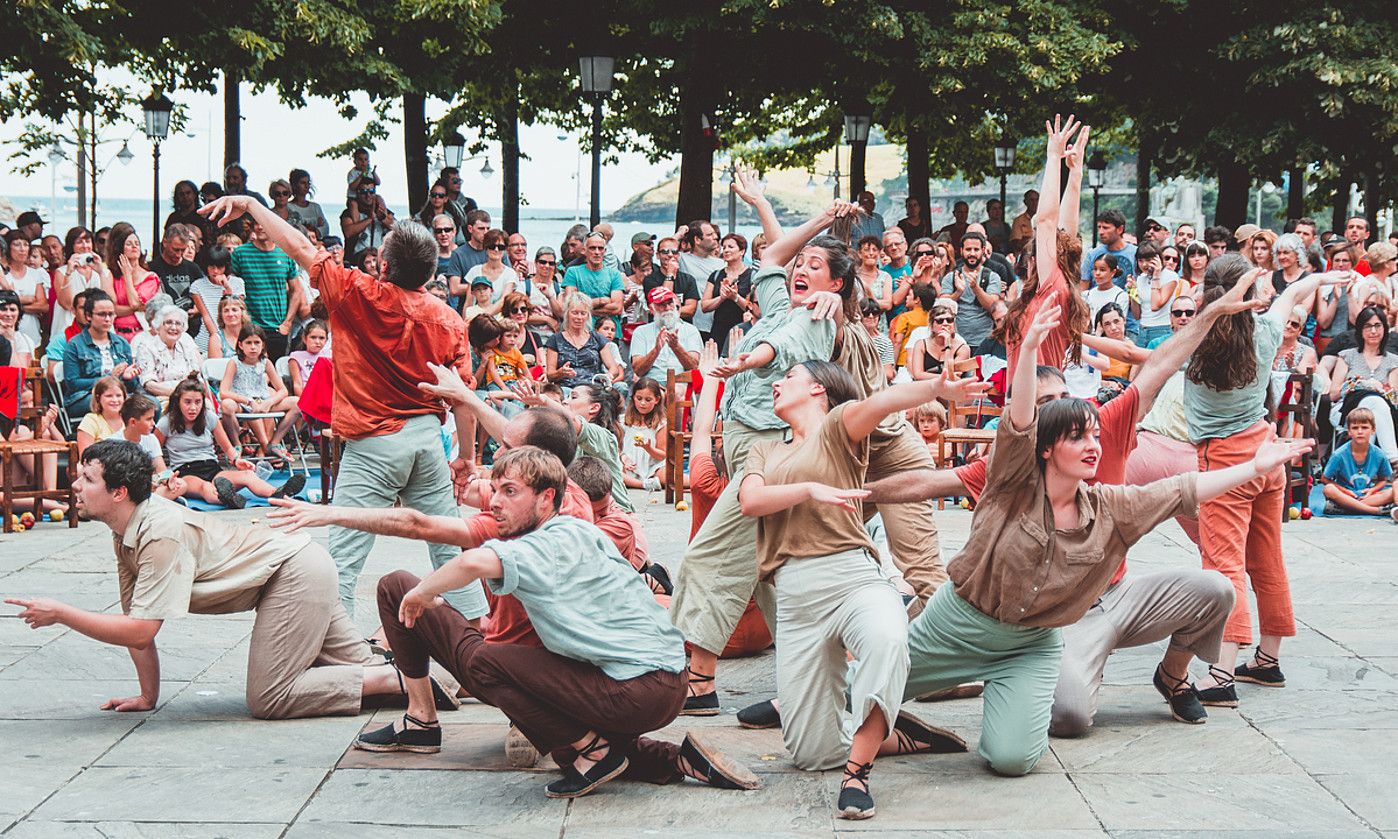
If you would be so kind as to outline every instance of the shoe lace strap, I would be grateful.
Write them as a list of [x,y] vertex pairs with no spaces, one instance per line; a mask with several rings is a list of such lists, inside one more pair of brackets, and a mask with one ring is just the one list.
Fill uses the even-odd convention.
[[439,727],[440,723],[436,720],[429,722],[420,720],[406,712],[403,716],[405,728],[410,724],[415,725],[421,728],[434,728]]
[[1264,668],[1270,668],[1279,666],[1279,658],[1268,654],[1259,647],[1254,652],[1255,661]]
[[1209,674],[1215,681],[1219,687],[1225,687],[1234,683],[1234,674],[1228,670],[1213,665],[1209,665]]
[[1166,686],[1172,696],[1186,694],[1193,690],[1193,685],[1188,678],[1176,678],[1163,669],[1163,665],[1158,665],[1158,672]]
[[869,777],[873,766],[873,762],[859,763],[849,759],[844,766],[842,786],[857,783],[862,786],[865,793],[869,792]]
[[599,752],[604,753],[610,749],[610,742],[603,742],[603,735],[599,734],[594,734],[591,740],[582,748],[577,751],[578,756],[590,761],[596,762],[601,757],[593,757],[594,753]]

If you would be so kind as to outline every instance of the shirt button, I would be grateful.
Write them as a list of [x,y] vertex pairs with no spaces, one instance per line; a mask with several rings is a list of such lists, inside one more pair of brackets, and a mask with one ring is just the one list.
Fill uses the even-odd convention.
[[1037,586],[1032,588],[1032,591],[1036,592],[1040,589]]

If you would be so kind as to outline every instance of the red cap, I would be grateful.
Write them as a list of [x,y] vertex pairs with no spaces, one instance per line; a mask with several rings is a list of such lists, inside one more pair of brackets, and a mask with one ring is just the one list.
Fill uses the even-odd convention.
[[656,304],[675,301],[676,297],[673,291],[663,286],[657,286],[649,291],[647,296],[649,303]]

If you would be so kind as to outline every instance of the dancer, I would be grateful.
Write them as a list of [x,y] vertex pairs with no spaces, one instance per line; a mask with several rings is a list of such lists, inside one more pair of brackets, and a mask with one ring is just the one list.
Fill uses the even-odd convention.
[[[861,515],[862,486],[870,455],[870,437],[887,417],[937,397],[952,402],[981,395],[989,386],[971,381],[942,378],[897,386],[856,402],[860,387],[850,373],[829,361],[805,361],[791,368],[774,386],[774,413],[792,428],[789,442],[763,441],[750,448],[739,495],[744,515],[758,517],[759,577],[777,588],[777,677],[784,740],[798,768],[820,770],[845,764],[837,818],[869,819],[875,810],[868,783],[875,755],[964,748],[964,743],[898,712],[907,666],[907,623],[900,595],[883,574]],[[845,720],[846,652],[858,662],[848,688],[851,716]]]
[[949,565],[950,578],[909,628],[910,669],[905,698],[975,680],[984,680],[984,719],[979,751],[997,774],[1016,776],[1031,771],[1045,751],[1063,641],[1060,629],[1077,621],[1090,610],[1131,546],[1167,517],[1195,510],[1199,499],[1211,500],[1310,449],[1309,441],[1265,441],[1252,460],[1222,470],[1174,477],[1139,488],[1083,483],[1096,475],[1101,452],[1097,411],[1089,402],[1070,398],[1052,400],[1040,409],[1035,400],[1036,355],[1046,335],[1058,327],[1059,307],[1042,309],[1028,328],[1013,377],[1011,400],[998,430],[985,492],[975,512],[967,545]]
[[[237,525],[151,496],[152,460],[139,444],[113,437],[86,448],[74,484],[78,516],[103,523],[113,531],[122,615],[89,612],[46,598],[5,600],[24,609],[19,615],[32,629],[59,624],[107,644],[127,647],[137,671],[140,694],[106,701],[100,708],[124,712],[153,710],[159,703],[160,669],[155,640],[165,621],[191,614],[224,614],[255,611],[248,661],[246,697],[251,714],[259,720],[359,714],[364,697],[402,693],[401,681],[391,665],[371,663],[369,650],[335,596],[335,567],[325,550],[304,537],[289,538],[266,529]],[[434,702],[432,685],[425,683],[429,703]]]
[[[493,540],[454,559],[422,581],[402,570],[383,577],[378,586],[380,616],[397,665],[407,678],[409,708],[400,722],[360,735],[355,747],[373,751],[439,752],[442,738],[427,679],[429,657],[438,660],[475,696],[500,708],[539,750],[552,752],[564,775],[544,788],[550,798],[576,798],[619,776],[663,784],[690,777],[726,790],[759,788],[759,778],[729,760],[692,731],[679,746],[640,736],[673,722],[685,696],[683,640],[640,577],[596,526],[559,512],[568,479],[561,461],[545,451],[524,445],[498,456],[492,474],[491,511],[508,541]],[[483,579],[496,594],[514,594],[522,603],[544,647],[490,643],[457,612],[440,608],[441,593]]]
[[[1278,662],[1282,638],[1295,636],[1295,623],[1281,543],[1281,524],[1286,488],[1286,470],[1282,468],[1288,459],[1253,477],[1232,492],[1200,505],[1202,566],[1223,572],[1233,583],[1237,599],[1225,627],[1217,664],[1210,666],[1208,676],[1196,684],[1205,705],[1238,707],[1235,679],[1278,688],[1286,684]],[[1235,468],[1276,438],[1275,429],[1267,417],[1267,397],[1271,364],[1282,338],[1282,325],[1298,302],[1324,285],[1346,284],[1357,278],[1351,271],[1313,274],[1288,285],[1261,317],[1247,311],[1219,319],[1185,370],[1184,405],[1189,434],[1196,446],[1200,473]],[[1212,261],[1207,268],[1200,315],[1206,313],[1235,281],[1245,276],[1257,282],[1264,273],[1238,254],[1227,254]],[[1250,581],[1257,600],[1261,638],[1251,662],[1233,667],[1240,645],[1253,643],[1246,584]]]

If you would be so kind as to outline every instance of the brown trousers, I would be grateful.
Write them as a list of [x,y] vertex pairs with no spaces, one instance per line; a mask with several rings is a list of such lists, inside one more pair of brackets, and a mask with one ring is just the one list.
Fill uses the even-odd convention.
[[398,667],[410,679],[427,676],[429,657],[442,665],[475,697],[500,709],[541,752],[550,752],[561,765],[571,764],[575,755],[570,745],[594,730],[627,755],[631,764],[624,777],[661,785],[682,778],[676,767],[678,745],[639,736],[666,726],[677,717],[686,696],[685,674],[656,671],[623,682],[610,678],[597,666],[531,646],[487,643],[456,609],[438,608],[424,612],[410,630],[399,621],[399,603],[420,579],[402,570],[382,577],[377,588],[380,618]]

